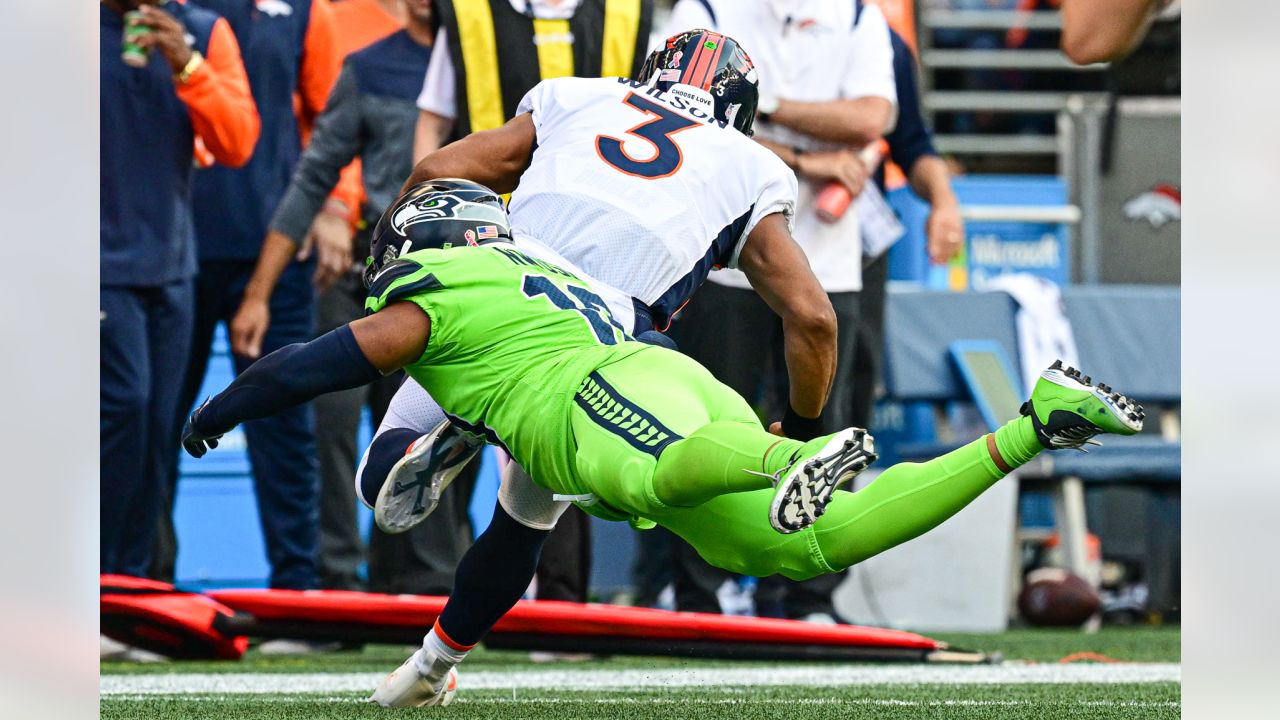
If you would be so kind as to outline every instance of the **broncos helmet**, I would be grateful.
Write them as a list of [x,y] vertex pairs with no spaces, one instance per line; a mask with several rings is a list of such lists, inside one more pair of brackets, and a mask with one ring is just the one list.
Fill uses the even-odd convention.
[[670,36],[662,47],[650,53],[635,79],[665,92],[702,97],[710,95],[716,119],[729,124],[748,136],[752,135],[758,97],[758,77],[753,62],[737,41],[726,35],[703,29],[696,29]]
[[369,287],[383,268],[403,254],[413,251],[431,248],[446,248],[463,245],[478,245],[499,240],[511,241],[511,233],[506,208],[498,193],[482,185],[465,179],[447,178],[424,181],[410,188],[386,210],[375,227],[364,274],[365,287]]

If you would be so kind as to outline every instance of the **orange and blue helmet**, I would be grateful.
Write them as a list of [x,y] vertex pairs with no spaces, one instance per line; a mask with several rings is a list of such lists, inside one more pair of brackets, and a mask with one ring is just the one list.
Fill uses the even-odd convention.
[[714,117],[747,135],[752,135],[758,97],[758,79],[754,64],[738,42],[730,37],[710,30],[698,29],[683,32],[668,38],[662,47],[650,53],[635,80],[667,92],[709,99],[714,108]]

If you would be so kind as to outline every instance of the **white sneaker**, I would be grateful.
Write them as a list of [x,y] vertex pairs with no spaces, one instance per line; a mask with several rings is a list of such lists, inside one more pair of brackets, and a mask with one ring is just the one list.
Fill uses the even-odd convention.
[[426,519],[436,507],[442,494],[449,485],[484,446],[456,429],[449,420],[445,420],[433,430],[414,441],[405,454],[392,468],[379,491],[375,504],[375,521],[379,528],[389,534],[403,533]]
[[442,686],[437,688],[424,676],[419,672],[412,655],[401,666],[387,675],[368,699],[384,707],[417,707],[444,706],[450,704],[456,695],[457,685],[457,672],[455,668],[451,668]]

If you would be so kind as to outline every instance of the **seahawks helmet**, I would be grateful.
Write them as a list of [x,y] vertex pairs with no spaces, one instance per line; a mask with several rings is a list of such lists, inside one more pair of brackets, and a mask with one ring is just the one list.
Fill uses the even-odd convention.
[[650,53],[635,80],[666,92],[709,99],[716,119],[729,124],[748,136],[752,135],[758,97],[758,77],[752,61],[735,39],[709,30],[700,29],[683,32],[668,38],[662,47]]
[[449,178],[424,181],[410,188],[382,215],[374,231],[364,274],[365,286],[369,287],[383,268],[402,255],[417,250],[481,244],[500,240],[511,241],[510,225],[505,207],[499,195],[483,185],[464,179]]

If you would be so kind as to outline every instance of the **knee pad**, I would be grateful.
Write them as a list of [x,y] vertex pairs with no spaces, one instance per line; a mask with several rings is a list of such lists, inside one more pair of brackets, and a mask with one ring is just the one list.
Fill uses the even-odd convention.
[[548,531],[554,528],[559,518],[571,503],[555,500],[551,491],[536,485],[525,471],[514,462],[510,462],[504,470],[498,496],[498,502],[511,518],[522,525],[531,529]]

